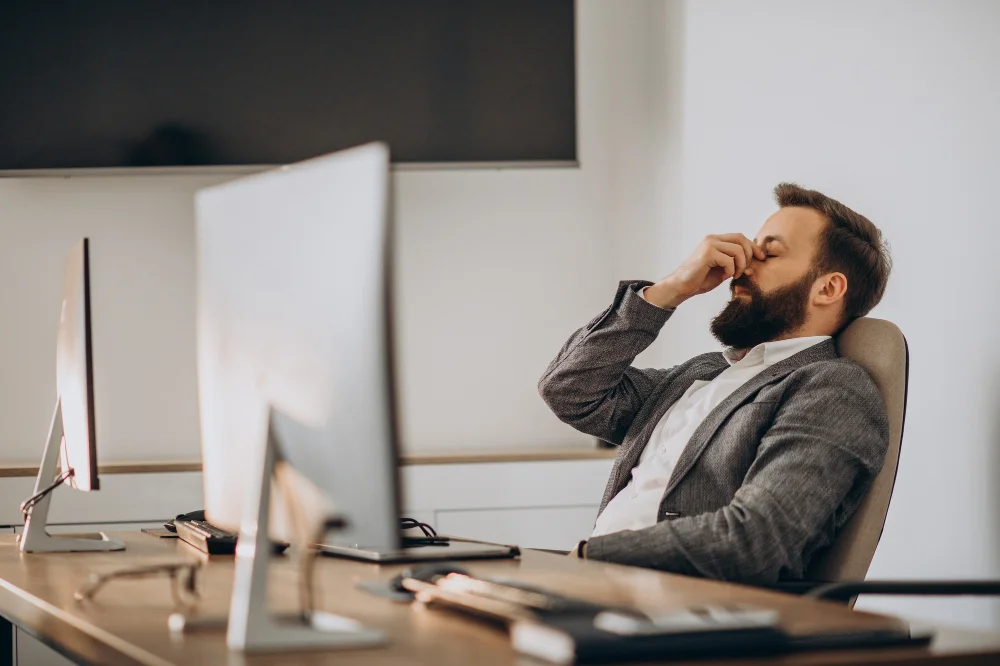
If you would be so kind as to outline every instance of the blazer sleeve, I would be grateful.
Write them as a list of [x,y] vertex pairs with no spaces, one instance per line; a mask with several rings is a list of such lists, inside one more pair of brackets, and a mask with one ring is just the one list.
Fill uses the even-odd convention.
[[717,511],[667,520],[641,530],[619,532],[591,539],[586,546],[588,558],[719,579],[761,584],[776,582],[785,571],[801,575],[808,563],[801,561],[808,545],[816,543],[839,510],[853,511],[883,464],[889,438],[888,422],[879,392],[861,366],[835,360],[814,369],[788,394],[760,443],[755,460],[731,502]]
[[653,389],[670,370],[631,368],[634,358],[651,344],[674,310],[662,309],[645,301],[637,291],[653,283],[646,281],[622,281],[619,286],[613,303],[586,326],[576,331],[565,344],[539,380],[538,387],[541,397],[560,420],[580,431],[620,445],[635,416]]

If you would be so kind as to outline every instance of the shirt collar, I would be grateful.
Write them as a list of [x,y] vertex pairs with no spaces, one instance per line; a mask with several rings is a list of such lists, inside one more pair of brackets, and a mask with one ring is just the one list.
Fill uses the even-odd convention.
[[766,367],[773,365],[823,341],[829,340],[832,336],[807,336],[763,343],[754,347],[744,354],[734,348],[727,348],[722,352],[724,357],[731,367],[737,364],[744,366],[763,365]]

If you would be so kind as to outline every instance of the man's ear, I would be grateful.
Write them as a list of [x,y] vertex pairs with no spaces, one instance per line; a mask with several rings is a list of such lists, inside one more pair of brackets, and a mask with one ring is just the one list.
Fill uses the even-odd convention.
[[847,288],[847,278],[843,273],[837,272],[824,275],[820,279],[820,288],[814,297],[814,303],[818,305],[832,305],[842,300],[845,296]]

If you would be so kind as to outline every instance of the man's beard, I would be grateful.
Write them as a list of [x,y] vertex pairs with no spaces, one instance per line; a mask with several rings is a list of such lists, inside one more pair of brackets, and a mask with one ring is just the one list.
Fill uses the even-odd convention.
[[737,349],[749,350],[759,344],[780,338],[800,328],[806,319],[808,295],[817,276],[811,271],[797,282],[764,294],[760,288],[744,275],[730,282],[730,291],[739,286],[749,290],[749,296],[734,297],[712,321],[710,329],[714,337],[725,346]]

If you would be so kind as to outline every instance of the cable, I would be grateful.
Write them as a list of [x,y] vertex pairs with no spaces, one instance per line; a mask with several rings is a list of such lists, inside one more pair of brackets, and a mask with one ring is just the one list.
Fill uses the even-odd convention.
[[408,518],[404,517],[400,519],[400,528],[404,530],[417,528],[421,530],[426,537],[436,537],[437,533],[431,525],[424,523],[413,518]]
[[413,529],[419,529],[423,532],[423,536],[402,536],[402,547],[409,548],[421,546],[435,546],[448,545],[449,541],[448,537],[439,536],[434,528],[428,524],[412,518],[404,518],[400,518],[400,526],[402,531]]
[[74,468],[70,468],[62,474],[50,485],[22,502],[20,506],[20,510],[24,521],[27,522],[32,509],[46,496],[52,492],[70,478],[74,476],[75,472]]

